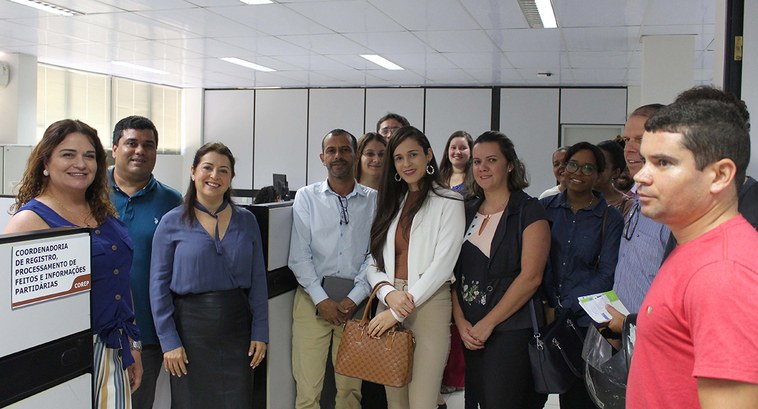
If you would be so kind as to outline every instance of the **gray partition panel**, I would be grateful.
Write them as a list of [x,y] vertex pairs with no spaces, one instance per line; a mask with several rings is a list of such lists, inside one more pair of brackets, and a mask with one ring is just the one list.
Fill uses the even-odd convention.
[[624,124],[626,117],[627,92],[625,88],[570,88],[561,90],[561,123],[566,124]]
[[488,88],[478,89],[426,89],[425,133],[432,145],[437,161],[441,161],[445,154],[444,147],[449,136],[457,130],[464,130],[468,132],[475,138],[483,132],[491,129],[492,90]]
[[290,190],[296,190],[306,184],[307,143],[308,103],[308,90],[302,89],[285,89],[280,90],[256,90],[256,96],[254,154],[254,190],[272,184],[272,177],[274,173],[287,175]]
[[378,119],[390,112],[397,113],[407,118],[412,125],[419,129],[424,130],[424,89],[420,88],[368,88],[366,92],[365,127],[365,132],[376,131],[376,123]]
[[344,129],[351,133],[358,139],[362,135],[365,93],[365,89],[310,89],[308,123],[308,147],[307,156],[308,160],[307,179],[308,184],[323,180],[326,176],[326,170],[318,158],[321,151],[321,142],[326,133],[333,129],[338,128]]
[[[238,160],[235,165],[235,177],[233,183],[233,188],[244,189],[253,189],[253,163],[249,160],[253,155],[253,141],[254,109],[253,102],[254,90],[205,90],[204,126],[203,141],[208,142],[218,141],[227,145]],[[190,156],[196,152],[189,152]]]
[[537,196],[546,189],[555,185],[555,180],[552,173],[551,154],[558,147],[559,127],[559,88],[508,88],[501,90],[500,130],[513,140],[517,153],[526,166],[530,185],[525,191],[533,196]]

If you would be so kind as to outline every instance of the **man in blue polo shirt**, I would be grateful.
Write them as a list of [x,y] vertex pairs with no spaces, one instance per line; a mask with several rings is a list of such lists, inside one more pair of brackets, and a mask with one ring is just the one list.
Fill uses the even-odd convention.
[[130,236],[134,245],[131,272],[131,287],[136,318],[142,337],[142,344],[131,345],[135,349],[142,349],[143,374],[141,387],[132,394],[133,409],[152,409],[156,383],[163,360],[163,356],[154,327],[148,292],[152,242],[154,233],[160,220],[166,212],[181,204],[182,198],[180,193],[156,180],[152,174],[156,161],[158,137],[158,132],[154,124],[147,118],[139,116],[130,116],[120,120],[114,127],[112,153],[116,165],[108,171],[111,187],[110,198],[119,214],[120,219],[127,225]]

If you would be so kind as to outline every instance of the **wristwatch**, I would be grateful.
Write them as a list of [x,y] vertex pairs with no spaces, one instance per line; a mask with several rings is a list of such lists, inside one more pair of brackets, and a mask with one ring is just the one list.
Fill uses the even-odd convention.
[[139,352],[142,352],[143,346],[142,342],[140,341],[130,340],[130,344],[131,350],[135,350]]

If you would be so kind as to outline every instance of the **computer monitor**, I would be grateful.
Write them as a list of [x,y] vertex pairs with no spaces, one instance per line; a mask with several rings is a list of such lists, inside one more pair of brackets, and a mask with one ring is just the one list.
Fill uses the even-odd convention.
[[273,174],[273,186],[277,193],[283,202],[284,201],[289,200],[289,191],[286,174]]

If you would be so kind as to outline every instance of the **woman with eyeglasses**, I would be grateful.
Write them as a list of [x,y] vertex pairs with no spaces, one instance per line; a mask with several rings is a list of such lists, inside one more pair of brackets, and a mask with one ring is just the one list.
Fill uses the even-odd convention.
[[400,323],[413,331],[416,343],[411,383],[401,388],[385,386],[389,409],[432,409],[436,407],[444,368],[450,347],[451,287],[454,266],[461,248],[465,226],[464,203],[459,194],[442,187],[436,162],[428,138],[415,127],[406,126],[396,130],[389,142],[388,151],[391,162],[384,167],[378,198],[376,215],[371,230],[367,278],[371,287],[383,281],[393,284],[381,288],[378,293],[381,303],[380,312],[369,322],[369,335],[378,336]]
[[[550,254],[543,278],[542,287],[550,307],[555,308],[555,316],[570,315],[584,335],[592,321],[578,304],[578,297],[612,290],[613,276],[618,257],[618,252],[623,223],[623,219],[617,210],[608,206],[601,193],[593,190],[599,174],[605,170],[606,163],[602,151],[596,146],[587,142],[579,142],[568,149],[565,159],[567,188],[560,194],[540,200],[548,215],[551,226],[551,243]],[[581,379],[577,379],[572,388],[560,396],[561,409],[595,408]],[[565,351],[578,359],[582,351]]]
[[359,139],[358,144],[357,156],[359,159],[355,165],[355,179],[362,185],[378,190],[381,180],[381,175],[387,143],[385,138],[380,134],[373,132],[368,132]]

